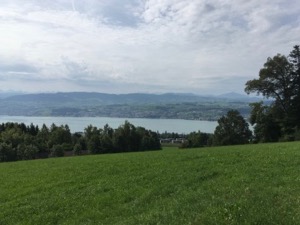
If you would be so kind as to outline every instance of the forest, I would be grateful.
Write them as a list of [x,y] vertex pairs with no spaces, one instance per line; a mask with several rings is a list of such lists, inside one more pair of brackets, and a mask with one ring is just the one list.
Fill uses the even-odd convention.
[[91,125],[87,127],[83,133],[71,133],[68,125],[57,126],[53,123],[50,128],[44,125],[40,128],[31,124],[29,127],[22,123],[6,123],[0,125],[0,162],[9,161],[25,160],[52,157],[61,157],[67,155],[98,154],[124,152],[159,150],[161,149],[160,142],[157,133],[151,131],[141,127],[136,127],[125,120],[125,123],[116,129],[113,129],[106,125],[102,128],[98,128]]

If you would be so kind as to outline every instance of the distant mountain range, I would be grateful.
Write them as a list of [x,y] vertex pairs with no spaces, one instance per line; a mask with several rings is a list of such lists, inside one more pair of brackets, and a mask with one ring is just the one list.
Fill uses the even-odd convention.
[[22,92],[8,91],[1,91],[0,89],[0,99],[6,98],[12,96],[26,94]]
[[6,101],[10,101],[35,102],[52,103],[54,102],[59,103],[82,102],[80,101],[95,103],[95,102],[107,105],[114,104],[130,104],[165,103],[200,102],[214,101],[227,100],[238,100],[242,101],[251,102],[258,101],[258,98],[249,97],[249,96],[236,93],[232,92],[216,96],[204,96],[192,94],[169,93],[161,94],[146,94],[142,93],[122,94],[111,94],[92,92],[59,92],[57,93],[49,93],[27,94],[11,94],[7,96],[2,95],[2,99]]
[[229,109],[237,109],[246,117],[249,113],[249,103],[259,101],[259,99],[235,93],[229,93],[217,96],[203,96],[191,94],[170,93],[160,94],[146,94],[142,93],[122,94],[110,94],[91,92],[61,92],[57,93],[22,94],[8,96],[0,98],[0,115],[40,116],[97,116],[120,117],[157,118],[201,119],[208,120],[215,120],[226,113]]

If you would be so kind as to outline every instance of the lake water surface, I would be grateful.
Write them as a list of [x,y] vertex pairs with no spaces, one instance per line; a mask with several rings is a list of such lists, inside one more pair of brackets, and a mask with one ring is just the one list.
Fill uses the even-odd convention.
[[44,123],[49,127],[53,123],[57,125],[63,125],[67,124],[70,128],[71,132],[82,132],[89,125],[95,126],[99,128],[103,128],[106,123],[112,128],[116,128],[121,125],[127,120],[134,125],[144,127],[153,131],[157,131],[161,133],[167,131],[167,132],[184,133],[189,133],[195,131],[199,131],[207,133],[213,133],[217,125],[217,121],[200,121],[192,120],[170,119],[156,119],[134,118],[119,118],[97,117],[37,117],[15,116],[0,116],[0,123],[12,122],[23,123],[29,125],[32,123],[41,127]]

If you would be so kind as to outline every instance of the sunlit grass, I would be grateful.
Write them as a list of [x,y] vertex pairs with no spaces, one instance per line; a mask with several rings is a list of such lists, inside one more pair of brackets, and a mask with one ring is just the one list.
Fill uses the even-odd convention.
[[181,150],[173,148],[165,148],[164,151],[60,158],[0,164],[0,224],[179,224],[300,224],[300,142],[293,143],[267,144]]

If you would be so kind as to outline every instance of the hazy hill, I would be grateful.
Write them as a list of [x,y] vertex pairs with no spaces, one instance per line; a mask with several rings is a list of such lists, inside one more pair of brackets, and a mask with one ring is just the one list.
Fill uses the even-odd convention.
[[8,91],[1,91],[0,89],[0,99],[2,99],[12,96],[26,94],[22,92]]
[[242,101],[253,102],[260,101],[261,99],[262,98],[254,97],[250,97],[247,95],[237,93],[233,92],[229,92],[229,93],[222,94],[217,96],[217,98],[220,98],[230,100],[238,100]]
[[230,109],[238,109],[246,117],[249,112],[249,102],[258,101],[245,95],[231,93],[218,96],[203,96],[191,94],[166,93],[164,94],[146,94],[142,93],[122,94],[110,94],[91,92],[60,92],[58,93],[50,93],[28,94],[15,95],[0,99],[0,115],[37,116],[97,116],[120,117],[153,118],[169,118],[215,120],[226,113]]
[[71,92],[67,93],[47,93],[33,94],[17,95],[8,97],[3,100],[8,101],[12,101],[16,102],[20,101],[33,102],[47,102],[51,103],[53,102],[57,103],[74,102],[82,102],[80,101],[95,103],[95,102],[107,105],[114,104],[134,104],[157,103],[167,103],[190,102],[195,102],[213,100],[213,98],[194,95],[186,95],[167,93],[169,94],[145,94],[141,93],[125,94],[110,94],[91,92]]

